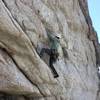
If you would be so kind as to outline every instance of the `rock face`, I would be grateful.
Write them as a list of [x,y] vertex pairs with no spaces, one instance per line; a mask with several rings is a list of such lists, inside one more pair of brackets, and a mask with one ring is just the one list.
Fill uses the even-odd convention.
[[[86,0],[0,0],[0,90],[1,94],[0,96],[0,100],[94,100],[99,99],[97,70],[96,69],[99,52],[97,35],[92,26],[91,20],[89,16],[88,8]],[[59,60],[53,65],[59,74],[59,78],[54,78],[48,64],[48,60],[49,56],[44,54],[44,59],[40,58],[39,55],[40,50],[44,47],[50,47],[46,29],[52,30],[51,34],[55,35],[60,34],[62,39],[60,39],[61,43],[59,50]],[[64,50],[68,53],[68,57],[65,57],[62,47],[66,49]]]

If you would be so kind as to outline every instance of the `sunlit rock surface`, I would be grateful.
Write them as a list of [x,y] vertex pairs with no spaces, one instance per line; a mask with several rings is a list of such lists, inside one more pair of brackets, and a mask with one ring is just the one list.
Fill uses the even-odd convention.
[[[99,99],[99,93],[97,71],[96,67],[98,63],[97,62],[97,55],[99,55],[99,50],[97,46],[98,42],[96,33],[93,28],[91,20],[89,16],[87,4],[87,0],[0,0],[0,58],[0,92],[1,90],[0,100],[94,100]],[[62,36],[61,41],[59,52],[59,60],[53,65],[59,74],[59,78],[54,78],[48,64],[48,55],[45,55],[43,60],[39,56],[40,50],[44,47],[49,47],[49,40],[47,34],[47,29],[51,30],[54,35],[60,34]],[[64,55],[62,49],[64,47],[68,54],[67,59]]]

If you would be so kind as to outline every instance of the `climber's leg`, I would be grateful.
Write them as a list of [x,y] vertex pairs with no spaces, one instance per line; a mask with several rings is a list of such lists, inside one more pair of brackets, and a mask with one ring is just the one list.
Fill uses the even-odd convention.
[[54,78],[60,77],[59,76],[53,65],[54,61],[55,62],[51,56],[49,60],[49,65],[54,75]]
[[49,56],[51,52],[51,50],[47,48],[42,48],[41,52],[40,53],[40,57],[42,57],[44,53],[48,54]]

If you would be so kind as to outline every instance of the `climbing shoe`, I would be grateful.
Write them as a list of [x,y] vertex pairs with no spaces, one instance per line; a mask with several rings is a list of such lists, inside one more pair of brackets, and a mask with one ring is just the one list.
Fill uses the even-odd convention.
[[59,77],[59,75],[57,74],[55,74],[54,77],[55,78]]

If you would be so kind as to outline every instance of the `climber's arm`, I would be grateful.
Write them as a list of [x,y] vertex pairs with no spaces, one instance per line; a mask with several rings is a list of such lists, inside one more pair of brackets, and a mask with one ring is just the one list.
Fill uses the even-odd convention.
[[66,48],[67,50],[68,46],[66,42],[62,39],[60,41],[61,48],[62,46],[63,53],[65,58],[68,58],[68,54]]
[[67,48],[62,47],[63,53],[65,58],[70,58],[68,57],[68,53],[66,49]]

